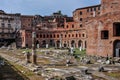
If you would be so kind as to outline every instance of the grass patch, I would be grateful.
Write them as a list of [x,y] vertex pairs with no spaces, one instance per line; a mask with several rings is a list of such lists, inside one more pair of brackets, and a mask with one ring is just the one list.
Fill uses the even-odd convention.
[[79,56],[84,56],[86,54],[86,50],[83,50],[81,51],[77,48],[75,49],[74,50],[73,56],[76,58],[79,58]]
[[19,71],[25,75],[26,76],[33,76],[35,74],[33,72],[27,69],[20,65],[15,64],[12,62],[8,62],[12,65],[13,65],[15,70]]
[[86,54],[86,50],[84,50],[80,51],[77,47],[75,50],[75,53],[73,54],[84,55]]
[[93,80],[107,80],[105,79],[104,78],[93,75],[91,76],[95,79]]
[[120,72],[111,72],[109,73],[104,73],[108,76],[110,76],[115,78],[120,79]]

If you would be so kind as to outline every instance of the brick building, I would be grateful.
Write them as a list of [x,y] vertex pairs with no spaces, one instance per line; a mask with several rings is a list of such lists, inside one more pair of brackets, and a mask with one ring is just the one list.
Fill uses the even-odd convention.
[[[72,47],[86,49],[86,51],[88,55],[92,55],[107,56],[120,57],[120,15],[119,17],[120,9],[120,1],[118,0],[110,0],[108,3],[108,0],[101,0],[101,4],[100,5],[96,5],[80,8],[79,8],[74,11],[73,12],[73,17],[68,17],[67,15],[63,15],[61,12],[61,11],[56,12],[49,16],[45,16],[43,17],[39,15],[29,16],[30,15],[11,14],[10,14],[7,16],[11,18],[6,18],[6,14],[3,12],[5,11],[0,11],[0,16],[3,15],[5,15],[5,19],[7,21],[5,25],[7,25],[9,21],[9,19],[13,22],[14,25],[8,30],[13,30],[13,33],[16,29],[20,31],[19,32],[17,35],[17,46],[20,47],[27,47],[31,48],[32,46],[32,33],[34,26],[36,29],[36,45],[38,48],[41,47],[46,47],[47,44],[49,48],[50,47],[61,48],[61,47],[68,48]],[[0,31],[7,29],[1,29],[4,27],[1,27]],[[5,26],[2,24],[1,22],[1,26]],[[15,23],[20,23],[15,25]],[[16,19],[17,21],[17,22],[15,21]],[[21,28],[20,26],[21,24]]]
[[74,22],[72,17],[67,17],[66,15],[62,15],[61,12],[56,12],[58,13],[53,13],[53,15],[51,16],[45,16],[40,24],[39,24],[36,26],[40,29],[38,31],[38,29],[36,30],[37,34],[37,39],[36,44],[37,44],[41,47],[46,47],[47,44],[50,47],[60,48],[65,47],[63,48],[75,47],[77,48],[82,47],[84,50],[86,47],[86,34],[85,29],[78,26],[77,27],[77,22]]
[[[42,16],[38,15],[21,15],[21,29],[20,29],[18,34],[17,35],[17,43],[18,41],[17,45],[18,43],[17,47],[22,48],[20,47],[25,48],[28,47],[26,48],[31,48],[32,46],[32,35],[33,27],[37,27],[35,25],[41,22],[42,18]],[[39,30],[38,27],[37,29]]]
[[120,13],[119,15],[120,11],[120,0],[109,0],[111,1],[106,0],[102,0],[101,3],[101,12],[99,16],[87,19],[89,20],[87,21],[85,26],[87,31],[87,37],[88,35],[87,42],[87,53],[88,55],[92,55],[107,56],[120,57]]

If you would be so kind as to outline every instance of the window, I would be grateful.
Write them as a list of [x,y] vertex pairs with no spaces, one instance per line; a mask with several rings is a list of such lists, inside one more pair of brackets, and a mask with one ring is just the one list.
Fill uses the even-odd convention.
[[108,30],[103,30],[105,31],[101,31],[101,39],[108,39],[109,38],[109,34]]
[[82,11],[80,11],[80,15],[82,15]]
[[45,34],[44,33],[43,38],[45,38]]
[[29,22],[31,19],[28,19]]
[[0,26],[5,27],[5,24],[3,23],[0,24],[2,25]]
[[93,15],[93,13],[90,14]]
[[100,12],[97,13],[100,14]]
[[65,35],[65,39],[67,36],[68,35]]
[[4,22],[4,19],[2,19],[2,22]]
[[70,26],[67,25],[66,27],[68,28]]
[[63,34],[59,35],[62,37],[63,37]]
[[10,23],[10,20],[8,20],[8,23]]
[[40,38],[42,38],[42,35],[40,35]]
[[82,27],[82,24],[80,24],[80,27]]
[[82,18],[80,18],[80,21],[82,21]]
[[98,10],[100,10],[100,7],[98,7]]
[[72,37],[74,37],[74,34],[72,34]]
[[36,37],[39,38],[39,35],[37,33]]
[[8,24],[9,29],[11,26],[11,24]]
[[120,23],[114,23],[113,26],[113,35],[116,36],[120,36]]
[[50,38],[52,38],[52,34],[51,33]]
[[74,28],[74,25],[72,25],[72,28]]
[[59,38],[59,35],[57,35],[57,38]]
[[96,11],[96,7],[94,7],[94,11]]
[[91,10],[92,12],[92,7]]
[[47,33],[47,38],[49,38],[49,35]]
[[85,37],[85,34],[82,34],[82,37]]
[[54,37],[55,39],[55,35],[54,33]]
[[69,36],[70,38],[70,33]]
[[89,12],[89,8],[88,7],[87,12]]
[[30,26],[30,24],[27,25]]
[[77,37],[78,37],[77,33],[76,36]]
[[81,34],[79,34],[79,37],[81,37]]

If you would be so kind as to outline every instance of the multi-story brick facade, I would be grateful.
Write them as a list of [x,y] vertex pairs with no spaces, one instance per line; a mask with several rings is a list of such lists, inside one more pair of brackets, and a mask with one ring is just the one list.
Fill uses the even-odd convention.
[[[31,48],[32,46],[32,35],[33,27],[37,27],[35,25],[39,23],[41,23],[42,19],[43,18],[39,15],[33,15],[35,16],[31,15],[21,15],[21,28],[18,34],[18,39],[17,37],[18,40],[17,41],[19,42],[17,46],[19,47],[26,48],[24,47]],[[37,28],[38,30],[40,29],[38,28]]]
[[[43,29],[43,27],[37,37],[38,41],[36,42],[39,42],[42,47],[45,47],[46,43],[47,44],[50,46],[58,48],[62,47],[66,48],[73,47],[80,47],[82,44],[82,39],[85,39],[86,36],[81,34],[85,34],[81,32],[82,31],[77,29],[80,29],[76,27],[74,22],[69,22],[65,21],[64,23],[64,27],[59,27],[51,28],[45,29],[47,28]],[[84,46],[85,48],[85,45]]]
[[85,49],[86,45],[85,46],[86,42],[86,33],[85,29],[80,27],[81,26],[77,26],[77,22],[74,22],[72,17],[68,17],[63,15],[60,14],[62,13],[57,13],[57,16],[55,13],[55,16],[45,16],[42,22],[43,23],[38,24],[38,26],[40,29],[41,30],[37,30],[37,41],[36,41],[38,45],[39,43],[40,47],[45,47],[47,45],[50,47],[60,48],[62,47],[67,48],[74,47],[78,48],[81,47]]
[[87,37],[88,35],[87,42],[87,54],[91,55],[108,56],[120,57],[120,14],[119,16],[120,10],[120,1],[118,0],[110,0],[108,3],[108,0],[102,0],[101,9],[101,13],[98,17],[90,18],[86,23]]
[[[36,30],[36,46],[39,47],[46,47],[47,44],[49,48],[50,47],[61,48],[61,47],[68,48],[72,47],[86,49],[86,53],[89,55],[109,56],[120,57],[120,14],[119,16],[120,10],[120,1],[118,0],[110,0],[108,3],[108,0],[101,0],[101,4],[99,5],[90,6],[76,9],[77,10],[73,11],[73,17],[68,17],[60,12],[61,11],[52,14],[54,15],[48,16],[44,16],[44,17],[37,15],[33,16],[23,15],[21,17],[21,28],[20,32],[18,36],[20,38],[17,38],[19,43],[19,47],[32,47],[32,30],[35,26]],[[17,26],[14,25],[11,30],[19,30],[20,28],[20,23],[19,26],[15,25]],[[10,18],[14,23],[15,21],[15,19],[13,19],[13,16]],[[14,17],[18,16],[18,21],[19,23],[19,18],[18,14],[14,14],[15,16]],[[4,11],[0,11],[0,15],[1,13],[3,16]]]

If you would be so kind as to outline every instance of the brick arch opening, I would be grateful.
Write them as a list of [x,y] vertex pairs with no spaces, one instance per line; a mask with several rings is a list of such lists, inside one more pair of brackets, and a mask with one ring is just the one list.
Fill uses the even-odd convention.
[[49,44],[50,47],[54,47],[55,45],[54,40],[52,39],[50,39]]
[[63,46],[64,44],[64,48],[68,47],[67,46],[67,44],[65,40]]
[[115,40],[113,44],[113,57],[120,57],[120,40]]
[[75,41],[73,39],[71,42],[71,47],[75,47]]
[[58,40],[57,42],[56,40],[57,48],[60,48],[60,41]]
[[43,40],[42,43],[42,47],[46,47],[46,40]]
[[79,48],[82,47],[82,40],[79,40],[78,42],[78,46]]

